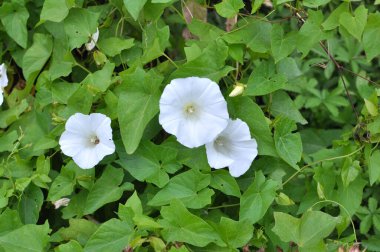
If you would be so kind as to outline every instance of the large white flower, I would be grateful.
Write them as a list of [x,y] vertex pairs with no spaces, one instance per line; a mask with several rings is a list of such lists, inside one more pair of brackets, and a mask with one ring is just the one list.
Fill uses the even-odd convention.
[[251,138],[251,137],[248,125],[240,119],[232,120],[230,118],[228,125],[223,132],[221,132],[215,140],[206,144],[206,151],[209,165],[214,168],[217,169],[223,168],[228,166],[230,174],[235,177],[238,177],[245,173],[250,167],[258,153],[256,140]]
[[102,160],[107,155],[112,154],[115,150],[115,146],[112,137],[111,119],[104,115],[99,113],[94,113],[89,115],[85,115],[80,113],[76,113],[67,120],[64,131],[60,138],[59,143],[64,154],[73,158],[74,162],[81,168],[86,169],[92,168]]
[[99,36],[99,29],[97,28],[95,33],[91,35],[90,41],[89,42],[85,44],[86,50],[91,51],[95,46],[98,40]]
[[3,101],[3,88],[7,86],[8,84],[8,79],[6,71],[6,67],[4,63],[0,65],[0,105],[2,105]]
[[209,79],[196,77],[173,79],[170,84],[166,86],[160,100],[160,109],[159,122],[167,132],[176,136],[178,141],[183,145],[190,148],[198,147],[212,141],[221,132],[227,127],[229,115],[227,109],[227,104],[217,84]]

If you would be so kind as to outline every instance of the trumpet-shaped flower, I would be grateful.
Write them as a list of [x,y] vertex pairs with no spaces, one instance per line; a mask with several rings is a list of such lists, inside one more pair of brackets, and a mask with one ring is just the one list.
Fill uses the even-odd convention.
[[98,27],[95,33],[91,35],[90,40],[89,42],[85,44],[85,46],[87,51],[91,51],[95,46],[98,40],[99,36],[99,30]]
[[238,177],[245,173],[250,167],[258,153],[256,140],[251,137],[248,125],[240,119],[230,120],[227,127],[211,142],[206,144],[206,151],[209,165],[214,168],[217,169],[223,168],[228,166],[230,174],[235,177]]
[[72,157],[74,161],[80,168],[85,169],[93,168],[97,164],[107,155],[114,153],[115,147],[112,137],[111,119],[104,115],[99,113],[94,113],[89,115],[85,115],[77,112],[68,119],[65,126],[65,130],[61,136],[59,142],[62,152],[66,155]]
[[160,110],[159,121],[165,131],[176,136],[178,141],[183,145],[190,148],[198,147],[212,141],[221,132],[227,127],[229,117],[227,109],[227,104],[217,84],[206,78],[191,77],[172,80],[170,84],[166,86],[160,100]]
[[6,67],[4,63],[0,65],[0,105],[2,105],[3,101],[3,88],[7,86],[8,84],[8,79],[6,71]]

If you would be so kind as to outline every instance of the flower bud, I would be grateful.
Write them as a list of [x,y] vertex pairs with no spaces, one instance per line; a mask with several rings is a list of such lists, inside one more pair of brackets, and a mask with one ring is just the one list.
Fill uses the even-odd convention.
[[236,83],[234,86],[234,88],[229,95],[229,97],[235,97],[242,94],[244,91],[246,87],[247,86],[241,83]]

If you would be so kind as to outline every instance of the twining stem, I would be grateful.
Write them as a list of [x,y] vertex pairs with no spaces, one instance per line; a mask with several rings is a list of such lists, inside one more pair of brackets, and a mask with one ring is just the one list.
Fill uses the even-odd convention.
[[352,219],[350,214],[348,210],[341,204],[335,201],[326,199],[324,200],[322,200],[317,202],[312,205],[309,209],[311,209],[315,206],[322,203],[330,203],[339,205],[346,213],[348,216],[350,220],[352,226],[355,239],[355,242],[358,243],[356,232],[355,226]]
[[320,163],[326,161],[330,161],[334,160],[348,157],[353,155],[358,152],[364,148],[364,146],[363,144],[360,148],[348,154],[340,156],[329,158],[324,159],[313,162],[304,166],[287,179],[282,185],[282,187],[284,186],[300,173],[304,170],[309,167]]

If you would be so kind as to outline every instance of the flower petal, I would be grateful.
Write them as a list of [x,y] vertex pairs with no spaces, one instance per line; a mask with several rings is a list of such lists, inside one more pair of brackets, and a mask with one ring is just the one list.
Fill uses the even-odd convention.
[[4,63],[0,65],[0,89],[6,87],[8,84],[7,70],[5,65]]
[[85,115],[81,113],[77,113],[73,115],[67,120],[65,127],[66,131],[67,131],[81,135],[87,137],[91,136],[94,132],[91,132],[90,126],[91,124],[89,115]]
[[[167,132],[176,136],[178,141],[183,145],[190,148],[198,147],[214,140],[217,135],[227,126],[229,117],[227,109],[227,104],[221,93],[218,85],[214,82],[206,78],[192,77],[187,78],[173,79],[170,84],[166,86],[160,100],[160,110],[159,121],[162,126]],[[195,106],[195,113],[190,116],[183,111],[187,103]]]
[[66,155],[72,157],[79,153],[85,146],[88,146],[88,139],[83,136],[83,135],[66,131],[64,132],[63,132],[59,140],[59,142],[62,152]]
[[3,93],[1,89],[0,91],[0,105],[2,105],[4,97],[3,99]]
[[87,51],[91,51],[95,46],[98,40],[99,36],[99,30],[98,27],[95,33],[91,35],[91,39],[90,42],[86,43],[85,46]]
[[256,157],[258,153],[257,147],[257,143],[255,139],[245,141],[233,142],[231,146],[231,154],[234,160],[234,161],[229,167],[230,174],[235,177],[241,176],[243,174],[249,169],[253,161]]
[[111,126],[111,119],[105,115],[100,113],[93,113],[89,115],[89,118],[91,131],[96,133],[105,131],[109,133],[112,138],[112,130],[110,124]]
[[211,167],[217,169],[223,168],[228,166],[232,164],[234,161],[233,159],[217,150],[214,145],[216,143],[212,142],[210,143],[208,143],[205,145],[206,149],[207,159],[210,166]]
[[226,128],[221,134],[222,135],[229,139],[233,139],[235,141],[241,141],[250,140],[251,136],[249,128],[247,124],[243,121],[239,119],[233,120],[230,119],[227,127]]
[[102,157],[98,156],[98,154],[94,147],[85,147],[87,148],[82,148],[81,151],[74,156],[73,157],[74,162],[81,168],[84,169],[88,169],[92,168],[99,163],[104,156]]

